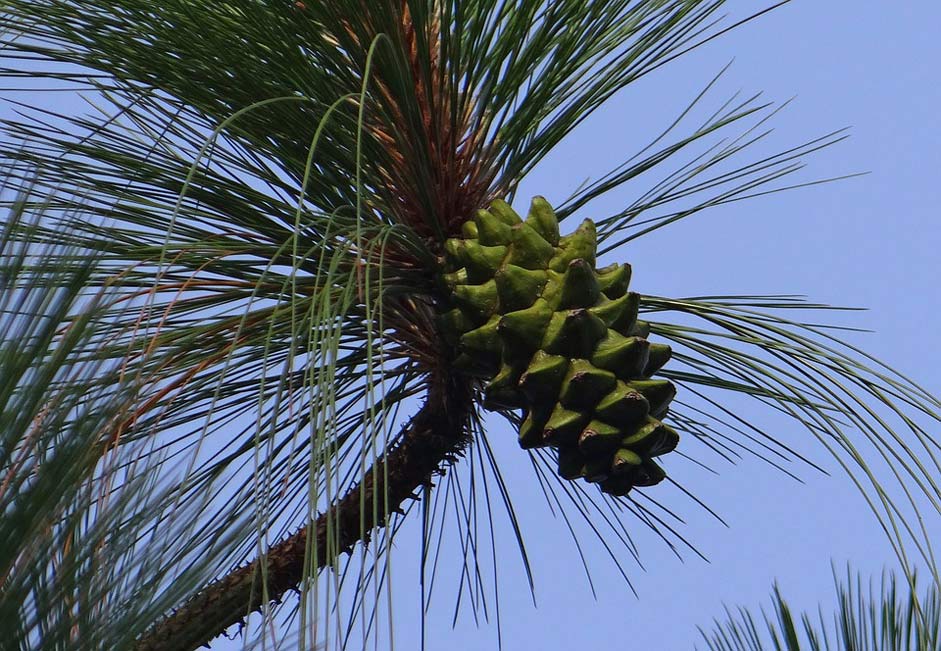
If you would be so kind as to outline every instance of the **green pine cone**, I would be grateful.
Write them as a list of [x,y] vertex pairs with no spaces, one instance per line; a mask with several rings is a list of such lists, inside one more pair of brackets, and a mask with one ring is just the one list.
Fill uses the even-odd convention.
[[484,406],[491,409],[523,409],[519,438],[522,448],[551,446],[558,450],[560,476],[567,479],[585,478],[611,495],[626,495],[633,486],[650,486],[662,480],[666,474],[652,459],[676,448],[678,433],[661,422],[676,391],[671,382],[651,378],[670,358],[670,347],[647,342],[648,325],[637,320],[639,296],[628,289],[632,271],[626,263],[595,269],[597,238],[594,223],[586,219],[572,235],[560,236],[558,219],[545,198],[535,197],[525,221],[505,201],[495,201],[488,210],[481,210],[461,228],[462,237],[449,239],[445,245],[444,280],[450,290],[450,302],[438,319],[446,340],[458,346],[457,369],[485,381]]

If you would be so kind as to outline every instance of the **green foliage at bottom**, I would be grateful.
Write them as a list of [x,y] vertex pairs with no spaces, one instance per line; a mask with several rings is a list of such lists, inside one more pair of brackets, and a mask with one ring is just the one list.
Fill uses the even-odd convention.
[[773,613],[768,613],[762,608],[757,614],[742,608],[736,613],[726,608],[727,621],[716,620],[714,632],[708,633],[700,628],[708,651],[936,651],[941,648],[941,603],[937,587],[932,582],[921,596],[915,583],[899,582],[892,574],[884,574],[879,582],[871,580],[866,584],[848,569],[843,580],[834,573],[838,603],[837,611],[829,614],[821,606],[816,615],[805,612],[796,616],[776,584],[772,596]]

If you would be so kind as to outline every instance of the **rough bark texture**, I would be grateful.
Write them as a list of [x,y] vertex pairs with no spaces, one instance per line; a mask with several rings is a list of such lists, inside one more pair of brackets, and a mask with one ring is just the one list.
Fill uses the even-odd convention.
[[[468,441],[467,419],[472,404],[469,387],[457,378],[442,378],[431,383],[426,403],[405,427],[399,443],[385,454],[364,477],[362,483],[333,504],[314,524],[317,557],[314,561],[318,570],[330,562],[328,551],[347,552],[358,542],[367,543],[373,529],[381,525],[447,461],[460,454]],[[289,590],[297,588],[304,575],[304,563],[310,529],[305,527],[269,549],[266,555],[212,583],[148,631],[134,646],[135,651],[155,651],[195,649],[209,642],[231,625],[241,622],[248,612],[260,610],[265,601],[261,588],[264,580],[269,601],[276,602]],[[327,542],[327,522],[331,525],[332,541]],[[386,503],[391,513],[384,513]]]

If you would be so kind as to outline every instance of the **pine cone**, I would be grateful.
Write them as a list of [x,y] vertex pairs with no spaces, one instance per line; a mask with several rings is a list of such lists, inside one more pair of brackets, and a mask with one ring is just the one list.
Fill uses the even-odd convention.
[[461,238],[448,239],[445,246],[445,280],[451,292],[451,307],[439,316],[445,336],[459,349],[455,367],[485,381],[484,406],[490,409],[523,409],[523,420],[518,437],[522,448],[550,446],[558,450],[559,474],[566,479],[584,478],[611,495],[625,495],[634,486],[650,486],[662,480],[666,474],[652,459],[675,449],[679,438],[677,432],[661,422],[676,391],[671,382],[650,377],[670,359],[670,346],[647,342],[648,326],[637,319],[639,296],[628,290],[631,273],[629,265],[616,264],[595,270],[597,239],[594,223],[586,219],[572,235],[560,237],[558,219],[545,198],[535,197],[525,221],[504,201],[497,201],[463,225]]

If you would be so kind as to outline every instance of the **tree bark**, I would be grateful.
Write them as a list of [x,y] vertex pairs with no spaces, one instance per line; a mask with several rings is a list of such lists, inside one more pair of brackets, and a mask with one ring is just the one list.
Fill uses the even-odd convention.
[[[425,404],[404,428],[398,442],[364,476],[360,484],[338,500],[314,521],[316,559],[312,559],[318,570],[332,560],[327,551],[347,552],[358,542],[368,543],[373,528],[386,523],[403,502],[429,481],[432,474],[461,453],[469,441],[468,418],[472,406],[470,389],[465,381],[455,378],[432,378]],[[264,604],[263,581],[267,589],[267,600],[278,601],[288,591],[297,587],[305,576],[305,557],[311,527],[305,527],[267,550],[267,554],[211,583],[170,615],[157,623],[142,636],[133,647],[135,651],[154,651],[195,649],[208,643],[231,625],[241,622],[249,612],[259,611]],[[331,524],[332,541],[328,551],[327,522]]]

